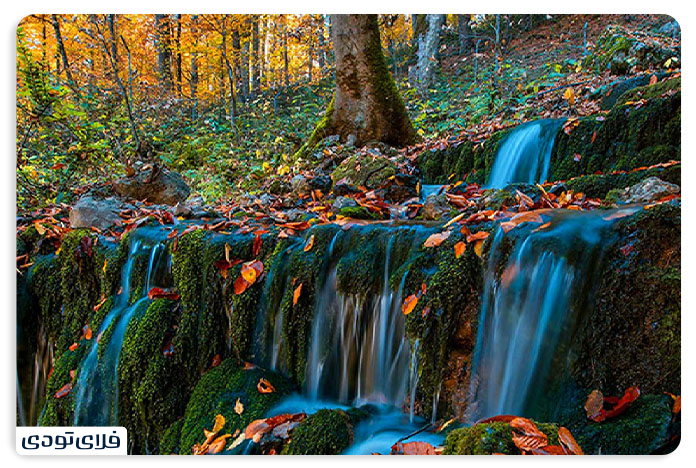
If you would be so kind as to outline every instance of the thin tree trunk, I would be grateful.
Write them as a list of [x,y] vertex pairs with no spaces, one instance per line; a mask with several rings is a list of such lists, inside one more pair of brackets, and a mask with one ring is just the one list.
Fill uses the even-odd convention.
[[192,105],[191,112],[192,120],[196,120],[197,116],[197,98],[198,82],[199,78],[198,73],[197,55],[198,39],[198,15],[192,15],[191,33],[193,37],[193,42],[191,55],[190,76],[190,89]]
[[169,19],[167,15],[157,14],[155,16],[156,44],[158,64],[158,76],[162,90],[166,93],[172,89],[171,63],[170,34]]
[[176,85],[177,93],[180,97],[183,95],[182,90],[182,65],[181,42],[181,35],[182,29],[181,18],[181,14],[175,14],[176,26],[176,68]]
[[116,22],[114,14],[108,14],[107,17],[108,26],[110,34],[111,44],[111,55],[113,58],[116,67],[117,73],[119,69],[119,60],[117,44],[118,44],[118,40],[116,34]]
[[260,50],[259,27],[258,18],[254,17],[252,20],[252,36],[251,41],[250,64],[251,90],[254,93],[258,92],[260,84],[260,73],[259,60]]
[[472,44],[472,32],[470,24],[470,15],[457,15],[458,21],[459,52],[459,55],[464,55],[468,54],[471,50]]
[[432,86],[437,64],[436,57],[439,49],[441,32],[445,19],[445,15],[427,15],[427,32],[423,35],[419,36],[418,41],[417,63],[411,74],[410,80],[422,96],[426,91]]
[[[58,52],[60,55],[67,80],[69,86],[77,93],[77,87],[76,83],[73,78],[72,74],[70,70],[70,66],[61,33],[59,20],[56,14],[51,15],[57,46]],[[56,68],[59,70],[59,67]]]
[[289,69],[288,46],[288,31],[287,16],[283,15],[282,37],[283,41],[283,58],[284,64],[283,68],[284,76],[284,84],[287,88],[289,85]]

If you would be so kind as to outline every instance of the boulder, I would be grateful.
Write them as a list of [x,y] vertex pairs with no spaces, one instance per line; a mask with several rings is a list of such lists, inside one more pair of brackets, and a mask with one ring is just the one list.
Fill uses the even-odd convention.
[[103,231],[117,224],[121,219],[118,214],[120,210],[121,204],[115,197],[103,198],[99,198],[90,194],[86,194],[78,200],[71,210],[69,215],[71,228],[90,228],[94,227]]
[[291,184],[293,195],[300,196],[308,194],[310,190],[310,187],[306,177],[300,174],[298,174],[291,179]]
[[185,201],[189,195],[191,191],[190,189],[180,174],[159,166],[155,166],[155,169],[139,172],[136,176],[119,179],[113,183],[113,188],[119,195],[139,200],[145,200],[154,204],[174,205]]
[[634,185],[625,189],[616,196],[617,201],[621,203],[648,203],[662,198],[669,195],[680,193],[680,186],[666,182],[654,176],[649,177]]
[[332,182],[331,177],[327,175],[319,175],[312,178],[308,180],[309,186],[313,190],[319,190],[323,193],[327,193],[331,190]]

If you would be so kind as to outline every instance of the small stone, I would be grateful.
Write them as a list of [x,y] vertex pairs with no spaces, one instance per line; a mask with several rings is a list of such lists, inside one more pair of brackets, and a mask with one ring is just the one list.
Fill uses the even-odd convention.
[[625,204],[636,203],[647,203],[658,200],[666,196],[680,193],[680,186],[666,182],[656,177],[650,177],[628,188],[618,196],[618,201]]
[[305,176],[298,174],[291,179],[291,185],[294,196],[299,196],[308,194],[310,189],[307,179]]
[[159,165],[153,177],[152,170],[143,170],[133,177],[120,179],[113,182],[113,187],[116,193],[122,196],[138,200],[146,200],[151,203],[168,205],[172,206],[185,201],[189,195],[191,191],[181,175],[177,173],[160,166]]
[[320,175],[312,178],[308,180],[309,186],[312,190],[319,190],[323,193],[328,193],[331,189],[332,184],[332,180],[330,176],[326,175]]
[[432,194],[427,198],[422,208],[423,218],[427,220],[436,220],[442,217],[447,212],[450,210],[449,202],[445,195]]
[[342,182],[335,185],[333,191],[334,195],[338,196],[342,196],[359,193],[360,191],[358,188],[351,184]]
[[357,206],[357,202],[353,199],[348,197],[342,196],[338,196],[333,203],[332,207],[334,211],[339,211],[344,208],[349,207],[353,207]]

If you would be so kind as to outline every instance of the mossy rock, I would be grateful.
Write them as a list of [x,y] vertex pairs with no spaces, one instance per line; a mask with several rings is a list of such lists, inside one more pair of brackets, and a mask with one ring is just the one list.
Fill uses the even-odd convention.
[[[488,455],[498,453],[509,455],[521,454],[512,440],[513,430],[508,423],[500,422],[492,422],[454,430],[448,434],[445,443],[444,455]],[[537,427],[549,437],[549,445],[558,445],[558,428],[557,424],[536,423]]]
[[609,203],[614,203],[616,200],[616,191],[612,196],[608,196],[615,190],[622,191],[626,188],[636,184],[649,177],[657,177],[668,182],[681,185],[681,165],[677,164],[666,168],[660,168],[660,167],[632,172],[626,172],[602,174],[594,174],[576,177],[564,183],[567,188],[577,193],[582,192],[587,196],[593,198],[604,198]]
[[353,442],[353,427],[350,422],[349,416],[342,410],[335,410],[323,409],[310,416],[293,430],[290,441],[283,450],[282,454],[291,455],[334,455],[339,454]]
[[367,220],[379,220],[384,219],[384,216],[379,213],[370,211],[366,208],[362,206],[356,206],[352,207],[345,207],[341,208],[337,214],[346,218],[358,219]]
[[608,394],[621,394],[628,387],[635,386],[655,392],[681,393],[681,212],[678,199],[648,209],[644,209],[631,216],[619,220],[614,227],[616,238],[607,248],[595,295],[595,305],[580,325],[575,337],[573,374],[585,388],[600,388]]
[[173,454],[179,454],[179,445],[181,437],[181,433],[184,422],[184,418],[179,418],[166,429],[159,441],[158,453],[162,455]]
[[38,426],[73,426],[74,400],[74,396],[72,391],[63,397],[56,398],[55,394],[67,384],[75,382],[70,375],[71,371],[77,370],[84,356],[88,344],[83,340],[77,348],[73,351],[68,350],[61,354],[56,361],[51,375],[47,382],[46,391],[46,401],[38,421]]
[[334,184],[346,178],[348,183],[358,186],[359,185],[370,187],[378,187],[384,184],[388,179],[396,174],[396,164],[386,157],[375,157],[368,155],[357,154],[347,158],[335,169],[331,175]]
[[[179,446],[181,454],[191,454],[193,445],[202,443],[205,439],[204,429],[212,429],[216,414],[222,414],[226,421],[220,433],[224,434],[228,433],[233,434],[238,430],[243,431],[253,420],[263,418],[269,409],[279,402],[280,398],[289,393],[293,388],[287,380],[279,374],[259,368],[245,369],[235,358],[228,358],[219,365],[203,375],[195,387],[186,408]],[[267,379],[276,390],[271,393],[259,393],[257,386],[261,378]],[[235,405],[238,399],[245,408],[240,415],[235,410]],[[170,442],[171,447],[175,442]]]

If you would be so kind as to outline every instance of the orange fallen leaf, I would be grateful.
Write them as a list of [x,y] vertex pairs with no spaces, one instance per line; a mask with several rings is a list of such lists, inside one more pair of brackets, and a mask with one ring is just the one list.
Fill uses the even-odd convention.
[[510,422],[510,426],[515,430],[512,440],[518,448],[523,451],[528,451],[549,445],[548,444],[548,436],[539,430],[537,426],[529,419],[519,417],[514,419]]
[[602,393],[598,390],[593,390],[590,394],[584,406],[588,419],[597,422],[604,421],[605,417],[603,413],[603,409],[604,399]]
[[471,243],[480,240],[485,240],[489,235],[489,233],[485,231],[480,231],[476,233],[468,235],[467,238],[467,242]]
[[257,384],[257,388],[258,392],[264,394],[271,393],[275,392],[275,388],[273,386],[267,379],[263,378],[261,378]]
[[462,241],[455,243],[454,249],[455,253],[455,257],[458,258],[465,252],[466,248],[466,243]]
[[218,432],[220,431],[225,424],[225,419],[223,415],[218,413],[215,417],[214,425],[213,428],[213,432],[217,433]]
[[211,442],[206,452],[208,454],[215,454],[223,451],[225,447],[227,439],[231,437],[231,434],[226,434],[218,437],[215,440]]
[[234,410],[236,414],[240,415],[243,413],[244,409],[244,407],[242,403],[241,402],[240,398],[236,398],[238,399],[236,400]]
[[572,435],[568,429],[564,427],[560,427],[558,431],[558,438],[561,445],[563,449],[566,454],[579,455],[584,455],[583,451]]
[[79,347],[79,343],[75,342],[69,348],[70,351],[74,351]]
[[178,300],[181,296],[179,294],[172,291],[167,291],[158,287],[154,287],[149,290],[148,294],[148,298],[151,300],[164,298],[165,299]]
[[451,235],[451,231],[444,231],[444,232],[432,234],[426,240],[422,246],[428,248],[430,247],[434,247],[438,246]]
[[417,304],[418,300],[418,296],[414,294],[412,294],[405,299],[402,306],[402,311],[404,315],[407,315],[411,313],[414,309]]
[[672,410],[673,413],[676,414],[680,412],[681,408],[681,397],[680,395],[676,397],[674,403]]
[[436,455],[437,453],[434,447],[430,444],[426,442],[418,441],[404,443],[400,442],[394,444],[391,448],[391,455]]
[[296,305],[300,297],[302,289],[303,284],[301,282],[295,289],[293,295],[293,305]]
[[483,240],[478,240],[480,241],[476,241],[474,245],[474,251],[476,255],[480,258],[482,258]]
[[242,276],[239,276],[235,281],[234,286],[234,290],[236,295],[239,295],[243,293],[250,285]]
[[86,340],[91,340],[92,336],[92,331],[90,327],[89,326],[85,326],[85,331],[84,336]]

